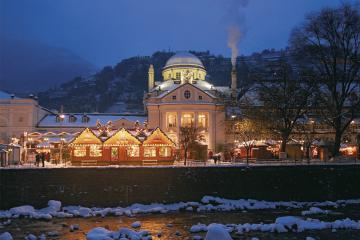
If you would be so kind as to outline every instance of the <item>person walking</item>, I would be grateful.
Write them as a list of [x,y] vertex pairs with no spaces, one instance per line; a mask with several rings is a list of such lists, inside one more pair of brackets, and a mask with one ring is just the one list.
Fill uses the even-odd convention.
[[38,168],[39,166],[40,160],[40,156],[39,153],[36,153],[35,158],[36,161],[35,164]]
[[213,159],[213,152],[210,150],[208,154],[208,159]]
[[45,153],[42,153],[41,155],[42,167],[45,167]]
[[45,158],[46,162],[50,162],[50,154],[51,153],[47,152]]

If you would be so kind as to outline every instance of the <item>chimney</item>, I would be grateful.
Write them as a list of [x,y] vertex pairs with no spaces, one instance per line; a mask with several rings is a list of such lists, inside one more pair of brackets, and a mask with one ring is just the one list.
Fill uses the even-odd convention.
[[231,76],[231,83],[232,97],[236,97],[237,83],[237,76],[236,67],[234,66],[232,67]]
[[154,68],[152,64],[151,63],[148,71],[148,91],[150,92],[152,88],[153,90],[155,82],[154,79]]

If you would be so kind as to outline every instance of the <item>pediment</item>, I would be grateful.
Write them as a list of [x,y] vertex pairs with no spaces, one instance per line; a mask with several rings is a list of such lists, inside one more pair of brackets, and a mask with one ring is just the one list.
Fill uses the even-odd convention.
[[166,94],[162,99],[162,102],[175,102],[179,101],[184,102],[184,101],[195,102],[200,102],[198,103],[205,102],[212,102],[214,101],[214,97],[210,96],[212,95],[203,90],[191,84],[187,83],[182,85]]

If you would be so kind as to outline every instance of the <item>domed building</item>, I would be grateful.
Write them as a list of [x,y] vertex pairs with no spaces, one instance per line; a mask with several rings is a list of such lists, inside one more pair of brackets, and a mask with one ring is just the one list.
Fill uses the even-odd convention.
[[[200,143],[207,146],[208,151],[217,151],[219,147],[225,143],[226,103],[231,100],[231,96],[232,92],[236,91],[236,82],[231,88],[214,86],[206,80],[206,70],[203,64],[199,58],[192,54],[187,52],[179,52],[170,58],[166,63],[162,70],[162,81],[155,81],[154,76],[154,69],[152,65],[150,66],[148,79],[149,89],[145,96],[144,101],[145,106],[148,116],[148,123],[150,128],[160,127],[179,147],[179,141],[180,127],[185,126],[193,126],[198,129],[199,139]],[[236,74],[232,78],[236,80]]]

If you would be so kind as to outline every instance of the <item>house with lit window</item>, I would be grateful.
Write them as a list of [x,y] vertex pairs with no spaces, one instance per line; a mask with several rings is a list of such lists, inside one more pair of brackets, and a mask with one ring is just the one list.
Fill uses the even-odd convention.
[[185,52],[180,52],[171,57],[163,68],[161,81],[155,81],[154,76],[154,69],[152,64],[149,69],[148,84],[148,92],[144,97],[144,103],[147,111],[149,128],[154,128],[158,127],[178,145],[179,141],[180,127],[185,126],[193,126],[198,130],[199,140],[201,144],[206,145],[208,150],[217,151],[217,147],[225,144],[225,140],[226,102],[231,98],[231,94],[236,91],[236,74],[234,84],[232,84],[232,88],[215,86],[210,83],[206,80],[206,70],[200,59],[191,53]]

